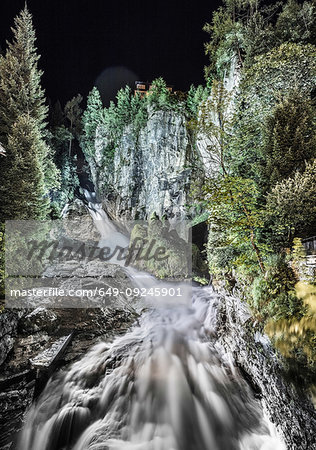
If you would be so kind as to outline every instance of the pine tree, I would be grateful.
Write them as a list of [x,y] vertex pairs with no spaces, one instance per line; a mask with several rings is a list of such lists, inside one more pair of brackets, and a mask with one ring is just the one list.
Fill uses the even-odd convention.
[[166,84],[165,80],[161,77],[160,77],[152,81],[149,93],[148,100],[150,105],[152,105],[158,109],[165,109],[169,107],[170,105],[171,96]]
[[11,132],[8,138],[7,149],[7,156],[1,160],[0,211],[0,216],[1,220],[19,219],[19,220],[44,218],[47,214],[49,201],[46,195],[43,170],[42,166],[46,151],[46,146],[42,139],[41,134],[34,119],[27,115],[20,115],[16,122],[11,128]]
[[44,136],[48,109],[45,103],[44,92],[40,84],[42,73],[38,67],[39,56],[36,50],[35,43],[36,39],[31,16],[26,6],[15,20],[15,26],[12,30],[14,35],[11,43],[7,43],[7,50],[5,56],[0,56],[0,139],[6,149],[6,157],[2,159],[0,167],[0,177],[1,181],[0,194],[0,222],[9,219],[35,219],[45,217],[47,210],[49,189],[57,186],[57,169],[53,162],[52,153],[45,143]]
[[41,79],[43,72],[38,69],[38,63],[39,57],[35,45],[36,37],[32,22],[32,17],[26,6],[15,19],[15,28],[12,28],[14,37],[12,43],[7,43],[7,50],[5,56],[0,56],[0,135],[4,137],[3,144],[5,145],[12,125],[16,122],[20,114],[29,114],[36,122],[39,129],[45,128],[48,109],[45,103],[45,99],[44,92],[41,86]]
[[116,106],[117,114],[117,119],[120,127],[123,127],[131,121],[131,101],[132,93],[131,88],[127,85],[126,84],[125,88],[121,88],[118,92],[116,97],[117,101],[117,108]]
[[197,116],[199,109],[199,107],[202,102],[203,101],[207,99],[210,94],[210,93],[207,87],[204,88],[204,87],[200,85],[196,87],[192,84],[188,92],[187,97],[186,104],[188,112],[194,117],[198,117]]
[[131,117],[134,128],[136,135],[140,130],[140,129],[146,125],[148,118],[147,106],[146,97],[143,97],[138,93],[132,97],[130,106],[131,110]]
[[83,126],[84,136],[82,142],[83,151],[88,155],[92,155],[94,150],[94,145],[96,130],[99,124],[101,124],[103,120],[103,106],[100,93],[98,89],[94,87],[88,96],[87,101],[87,107],[83,115]]
[[70,124],[69,129],[71,137],[69,143],[68,153],[70,158],[72,154],[72,143],[74,139],[80,140],[80,137],[82,129],[82,120],[81,122],[82,109],[80,108],[80,104],[84,98],[79,94],[72,98],[65,106],[65,117],[69,120]]

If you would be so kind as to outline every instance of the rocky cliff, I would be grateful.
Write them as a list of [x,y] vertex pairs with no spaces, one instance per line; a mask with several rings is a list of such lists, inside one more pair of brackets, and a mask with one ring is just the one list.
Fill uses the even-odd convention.
[[273,348],[268,337],[257,330],[248,306],[237,297],[226,295],[218,295],[218,300],[213,306],[216,310],[216,320],[208,326],[215,332],[218,342],[225,350],[229,359],[233,360],[260,400],[267,416],[274,424],[289,450],[307,450],[316,448],[316,438],[315,434],[316,424],[316,412],[310,398],[303,392],[297,391],[293,385],[284,379],[284,360]]
[[[107,211],[112,218],[123,220],[148,219],[154,211],[159,217],[166,216],[177,219],[188,217],[188,210],[186,205],[190,204],[189,195],[191,181],[201,175],[216,170],[210,158],[208,148],[214,145],[214,137],[207,134],[199,133],[195,136],[188,126],[188,119],[185,114],[171,109],[158,110],[148,105],[148,119],[145,125],[139,132],[135,132],[133,125],[127,125],[113,148],[113,141],[109,134],[106,125],[99,125],[96,131],[94,151],[92,155],[86,155],[95,188]],[[231,115],[234,110],[234,103],[240,80],[240,72],[237,61],[233,61],[229,70],[224,78],[223,85],[230,98],[225,115]],[[210,109],[210,120],[218,127],[219,117]],[[206,103],[211,105],[213,101],[212,95]],[[109,158],[109,148],[115,155]]]
[[226,108],[219,113],[216,107],[217,102],[224,100],[215,92],[215,99],[212,94],[207,100],[203,108],[203,113],[200,109],[199,120],[201,120],[201,114],[204,115],[204,120],[206,119],[215,126],[209,130],[207,126],[203,132],[199,131],[196,137],[196,145],[198,157],[202,164],[204,173],[207,175],[218,171],[220,164],[220,151],[218,138],[216,131],[214,134],[214,128],[226,132],[227,130],[223,127],[222,122],[227,122],[232,120],[236,105],[236,96],[237,96],[240,83],[241,75],[239,64],[236,58],[232,60],[230,68],[225,75],[223,79],[223,87],[227,95]]
[[114,218],[123,220],[146,219],[154,212],[161,217],[166,214],[171,218],[183,218],[187,215],[186,206],[189,194],[192,160],[192,146],[190,134],[187,128],[187,122],[184,115],[170,111],[155,111],[151,110],[145,127],[136,136],[131,125],[127,126],[115,150],[114,160],[110,163],[106,155],[106,150],[109,143],[106,129],[101,126],[96,130],[95,155],[88,160],[91,173],[97,192],[109,214]]

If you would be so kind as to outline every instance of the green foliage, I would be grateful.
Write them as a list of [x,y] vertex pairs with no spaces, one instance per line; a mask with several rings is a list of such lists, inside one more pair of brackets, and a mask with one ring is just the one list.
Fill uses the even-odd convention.
[[247,69],[254,64],[255,58],[268,52],[284,43],[289,42],[301,44],[315,43],[316,29],[315,3],[311,1],[306,1],[301,5],[294,0],[290,0],[286,3],[276,2],[274,4],[266,5],[259,1],[247,0],[243,1],[237,0],[224,0],[224,5],[213,13],[212,22],[205,25],[204,29],[210,36],[210,40],[205,45],[205,51],[210,59],[210,65],[204,69],[207,76],[222,77],[228,71],[233,60],[237,59],[239,66]]
[[204,186],[204,198],[206,199],[210,216],[210,221],[221,227],[228,227],[233,231],[247,231],[256,227],[262,226],[262,219],[260,213],[257,209],[256,205],[257,190],[254,182],[249,179],[245,179],[238,177],[227,176],[215,179],[207,179]]
[[103,106],[100,93],[96,87],[94,87],[88,96],[87,101],[87,107],[84,112],[82,120],[83,126],[83,137],[81,141],[82,146],[84,153],[88,155],[92,155],[94,151],[94,147],[96,131],[97,127],[103,122]]
[[313,45],[308,44],[304,45],[292,43],[285,43],[280,46],[273,49],[269,52],[258,57],[254,65],[246,71],[241,87],[247,90],[245,100],[249,99],[253,109],[258,108],[260,113],[266,113],[268,108],[277,102],[281,94],[285,95],[294,90],[307,97],[309,97],[315,86],[316,80],[316,67],[315,63],[316,49]]
[[206,23],[203,29],[205,31],[211,36],[211,40],[205,44],[205,53],[209,56],[210,64],[205,70],[206,77],[213,76],[223,75],[230,67],[232,60],[236,53],[240,55],[241,41],[241,37],[240,32],[241,26],[235,19],[235,8],[232,10],[228,2],[225,2],[224,6],[215,11],[211,23]]
[[294,273],[287,263],[283,255],[278,256],[272,256],[266,263],[266,273],[264,277],[260,276],[255,279],[252,285],[250,303],[255,313],[259,319],[265,321],[269,318],[276,320],[284,318],[288,318],[300,315],[302,306],[301,302],[295,295],[294,287],[297,281]]
[[295,287],[295,291],[297,298],[304,304],[299,317],[293,317],[289,316],[275,321],[269,321],[265,329],[269,336],[273,339],[275,344],[282,354],[287,357],[292,371],[303,385],[311,384],[313,392],[316,392],[315,378],[316,366],[316,286],[302,282],[298,282]]
[[99,92],[96,87],[90,92],[87,102],[87,108],[83,115],[83,136],[81,140],[81,145],[85,154],[88,158],[94,155],[95,149],[94,147],[97,129],[107,142],[106,148],[106,158],[110,164],[113,158],[115,147],[117,146],[125,127],[129,125],[132,125],[136,137],[142,127],[146,124],[147,116],[147,106],[146,99],[141,98],[139,94],[134,96],[131,87],[127,86],[118,91],[115,104],[112,100],[108,108],[103,108]]
[[132,91],[131,89],[128,85],[124,87],[126,88],[121,88],[118,92],[116,97],[117,101],[116,106],[116,119],[118,127],[121,128],[125,125],[131,122],[131,105]]
[[161,110],[166,109],[170,106],[172,96],[167,87],[166,83],[162,77],[161,77],[154,80],[151,85],[148,97],[148,104],[153,106],[157,109]]
[[229,155],[233,120],[230,110],[231,95],[224,89],[223,82],[213,81],[211,98],[203,103],[197,124],[197,130],[209,139],[207,148],[211,175],[205,180],[200,198],[209,212],[209,222],[216,231],[223,229],[229,230],[229,239],[238,242],[240,247],[249,242],[255,255],[261,271],[265,271],[260,248],[257,238],[258,231],[263,225],[262,212],[257,203],[258,192],[255,182],[251,179],[233,175]]
[[1,160],[1,166],[2,177],[0,189],[1,204],[0,205],[0,216],[2,221],[12,219],[37,219],[44,218],[48,212],[49,203],[48,194],[44,180],[43,162],[46,157],[49,150],[43,141],[39,130],[35,121],[29,115],[21,115],[12,127],[8,137],[7,152],[7,156]]
[[6,157],[1,161],[0,170],[1,185],[0,192],[1,197],[0,220],[11,219],[33,219],[44,218],[48,211],[48,192],[58,186],[58,172],[54,164],[52,152],[45,142],[45,130],[47,114],[44,94],[40,82],[42,73],[38,68],[39,57],[36,51],[35,42],[36,38],[32,23],[32,17],[26,6],[15,20],[15,26],[12,30],[14,35],[12,43],[8,43],[8,47],[5,56],[0,56],[0,137],[6,148]]
[[[257,201],[257,190],[253,181],[249,179],[244,179],[239,177],[225,176],[214,180],[209,178],[205,183],[204,188],[204,196],[210,216],[209,220],[212,227],[216,230],[224,229],[229,230],[228,235],[228,240],[231,246],[239,250],[238,259],[235,252],[235,260],[230,261],[232,265],[243,266],[248,264],[249,257],[241,259],[242,249],[245,256],[245,247],[250,246],[253,252],[253,257],[255,256],[260,269],[264,273],[265,270],[262,255],[264,248],[262,248],[258,239],[258,232],[263,225],[262,211],[258,208]],[[224,246],[227,247],[228,243]]]
[[234,268],[234,261],[237,260],[241,253],[241,247],[237,240],[233,234],[227,233],[223,230],[219,230],[211,228],[209,232],[207,247],[207,256],[210,273],[217,279],[225,279],[226,275],[231,273]]
[[70,158],[72,155],[73,140],[75,139],[80,142],[80,138],[82,130],[82,123],[81,119],[82,113],[82,109],[80,108],[80,104],[83,99],[80,93],[78,95],[74,97],[66,103],[65,108],[65,116],[69,122],[69,129],[70,135],[68,152]]
[[265,181],[266,185],[265,191],[269,189],[269,186],[276,184],[289,176],[297,170],[301,171],[305,169],[305,162],[316,156],[316,132],[315,111],[309,98],[302,97],[297,91],[292,91],[284,98],[277,105],[271,115],[267,117],[264,133],[265,142],[262,151],[264,161],[264,165],[261,169],[261,178]]
[[[303,234],[307,234],[315,230],[316,222],[316,159],[307,164],[304,173],[297,172],[291,177],[275,185],[267,196],[267,213],[269,220],[272,224],[274,234],[283,236],[283,239],[288,239],[292,236]],[[291,242],[287,241],[286,243],[287,247]]]
[[290,0],[284,4],[283,8],[279,15],[276,25],[276,33],[279,39],[283,42],[310,43],[315,44],[316,38],[316,10],[315,3],[306,0],[302,5],[294,0]]
[[[309,99],[313,91],[316,81],[316,68],[315,64],[316,50],[312,45],[301,45],[289,43],[276,48],[263,56],[259,57],[256,63],[251,68],[244,71],[240,87],[234,122],[232,137],[230,145],[231,163],[235,172],[242,176],[254,179],[263,190],[267,188],[268,180],[263,180],[263,168],[267,163],[265,157],[268,152],[272,153],[275,145],[274,155],[270,164],[270,174],[273,170],[274,159],[282,160],[282,166],[292,168],[294,160],[287,162],[283,150],[293,159],[290,153],[294,154],[287,136],[295,136],[296,144],[303,158],[299,163],[304,165],[304,155],[309,154],[313,144],[314,136],[307,137],[314,128],[314,112]],[[284,124],[287,119],[291,122],[286,130]],[[296,120],[302,120],[302,123],[295,123]],[[288,111],[287,105],[292,106]]]
[[[290,372],[295,361],[309,382],[316,366],[315,355],[311,356],[311,349],[315,344],[313,333],[314,321],[295,289],[297,277],[302,275],[303,248],[296,239],[291,257],[286,256],[296,236],[306,237],[315,234],[316,220],[316,167],[315,163],[316,151],[315,106],[313,100],[316,85],[315,4],[309,1],[299,4],[293,0],[263,8],[258,1],[227,0],[214,14],[212,23],[205,26],[205,30],[212,36],[205,49],[210,58],[210,65],[206,70],[206,76],[221,79],[237,66],[240,71],[240,83],[233,100],[226,94],[222,84],[214,82],[211,98],[201,103],[199,120],[196,126],[207,142],[210,163],[207,169],[208,177],[204,182],[199,196],[209,215],[210,230],[207,251],[209,268],[213,276],[231,282],[235,278],[244,291],[258,321],[265,325],[271,319],[276,333],[283,332],[282,343],[289,348],[292,338],[294,342]],[[276,327],[290,323],[290,329]]]
[[303,247],[302,240],[299,238],[294,238],[293,240],[292,257],[292,261],[294,262],[298,262],[302,260],[304,258],[305,260],[306,255],[306,251],[304,245]]
[[313,271],[310,271],[308,266],[306,264],[306,260],[307,252],[303,244],[301,238],[296,237],[293,239],[293,243],[289,258],[289,263],[291,267],[295,273],[297,278],[305,282],[311,282],[315,281],[315,277],[313,275]]
[[53,129],[50,138],[50,146],[55,150],[55,157],[54,161],[60,172],[60,185],[58,190],[54,190],[51,196],[52,201],[51,208],[51,218],[59,218],[61,211],[65,204],[73,200],[75,189],[79,186],[79,182],[76,165],[77,162],[76,157],[69,156],[69,143],[73,136],[71,132],[63,125]]
[[88,97],[87,103],[87,107],[83,115],[83,136],[81,140],[81,147],[88,158],[94,156],[95,150],[94,146],[97,132],[108,143],[104,146],[105,158],[110,164],[114,155],[115,149],[119,143],[125,128],[129,126],[132,130],[136,141],[141,130],[146,124],[148,119],[148,108],[155,111],[162,110],[172,110],[184,113],[197,114],[198,105],[202,99],[206,98],[208,91],[200,86],[197,88],[191,87],[190,94],[188,102],[182,97],[170,92],[167,87],[166,83],[161,77],[152,82],[151,87],[147,95],[142,96],[138,93],[134,94],[129,86],[120,89],[117,94],[116,98],[116,102],[111,101],[108,108],[103,108],[100,95],[97,88],[93,88]]
[[186,100],[186,107],[189,113],[192,117],[196,117],[198,116],[199,108],[203,101],[207,100],[210,94],[210,90],[206,87],[201,86],[200,84],[197,88],[192,84],[188,92]]
[[[35,45],[36,37],[32,22],[32,17],[26,6],[15,19],[15,26],[12,30],[14,35],[12,42],[7,44],[8,45],[5,56],[0,56],[0,135],[5,137],[9,134],[11,126],[15,123],[21,113],[28,114],[34,119],[41,131],[45,127],[48,109],[45,103],[44,93],[40,83],[43,72],[38,69],[38,63],[39,57],[37,54]],[[2,142],[6,144],[7,139]]]
[[140,94],[137,94],[132,97],[131,102],[131,118],[135,133],[138,134],[141,129],[146,125],[148,117],[147,109],[147,105],[145,100],[141,98]]

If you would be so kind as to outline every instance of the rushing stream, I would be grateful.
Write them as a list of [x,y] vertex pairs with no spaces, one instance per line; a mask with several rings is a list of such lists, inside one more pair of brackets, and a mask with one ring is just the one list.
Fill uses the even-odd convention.
[[[104,342],[97,345],[65,372],[55,375],[50,381],[29,414],[19,441],[19,450],[209,450],[276,450],[285,448],[277,436],[273,427],[264,417],[261,405],[234,365],[216,341],[215,331],[218,296],[211,288],[193,288],[192,292],[183,286],[185,292],[194,294],[180,302],[156,298],[154,306],[151,301],[135,326],[123,336],[119,336],[111,343]],[[102,242],[108,243],[114,232],[116,241],[126,242],[126,237],[120,234],[110,222],[101,208],[93,201],[90,206],[96,225],[102,236]],[[167,286],[151,277],[137,277],[136,269],[129,269],[131,280],[137,286]]]

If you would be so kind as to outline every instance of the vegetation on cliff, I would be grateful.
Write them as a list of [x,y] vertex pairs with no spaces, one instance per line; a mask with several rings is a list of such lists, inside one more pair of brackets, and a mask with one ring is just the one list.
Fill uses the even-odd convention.
[[[279,347],[301,370],[307,367],[310,375],[315,367],[314,332],[314,290],[304,297],[296,288],[300,271],[296,262],[305,255],[297,256],[297,240],[316,234],[316,118],[315,99],[316,77],[316,9],[314,1],[299,3],[294,0],[262,6],[259,1],[225,0],[204,29],[210,36],[205,48],[210,60],[205,70],[206,86],[191,87],[187,93],[170,92],[163,78],[154,79],[147,96],[135,94],[129,86],[120,89],[115,100],[105,109],[96,87],[90,93],[83,113],[81,95],[77,95],[62,108],[58,102],[48,110],[41,82],[42,73],[38,66],[39,57],[35,45],[36,39],[31,16],[26,6],[15,20],[14,36],[4,55],[0,56],[0,141],[6,151],[6,156],[1,157],[0,220],[58,218],[65,203],[72,200],[78,184],[78,157],[83,160],[81,149],[88,160],[96,155],[95,139],[98,130],[103,129],[106,145],[104,149],[106,165],[111,163],[126,127],[132,130],[136,141],[151,114],[157,111],[171,111],[185,116],[192,130],[207,138],[209,163],[212,170],[197,186],[196,197],[209,216],[210,229],[207,250],[209,270],[215,278],[239,284],[253,309],[256,320],[274,336]],[[234,93],[226,91],[224,82],[233,65],[237,66],[241,81]],[[0,276],[3,276],[3,226],[0,224]]]
[[[197,196],[209,212],[210,233],[207,251],[210,270],[214,277],[241,286],[258,320],[272,336],[276,333],[278,346],[288,356],[292,372],[302,381],[305,375],[311,380],[310,371],[315,370],[315,338],[311,338],[314,310],[308,307],[294,288],[299,278],[293,267],[294,254],[291,250],[297,238],[305,238],[315,234],[316,224],[316,165],[316,111],[315,106],[316,64],[316,12],[314,2],[299,4],[292,0],[282,5],[260,6],[259,2],[227,0],[214,14],[212,23],[204,26],[211,39],[206,45],[206,52],[210,58],[210,64],[206,69],[206,75],[213,78],[211,99],[202,104],[200,117],[196,124],[197,130],[209,138],[208,152],[213,170],[205,179],[202,188]],[[239,68],[241,82],[227,106],[227,97],[222,80],[236,60]],[[304,338],[293,338],[293,328]],[[306,324],[310,327],[305,337]]]
[[97,128],[100,126],[104,129],[108,143],[106,151],[109,162],[114,155],[115,149],[118,145],[125,127],[131,126],[136,140],[140,131],[146,124],[148,120],[149,114],[155,111],[168,110],[183,114],[189,118],[196,117],[198,113],[200,103],[208,97],[210,90],[206,87],[199,86],[195,87],[193,84],[187,94],[168,91],[166,82],[161,77],[156,79],[151,83],[151,87],[147,95],[142,96],[138,93],[135,94],[129,86],[119,90],[116,97],[116,102],[111,101],[109,107],[103,107],[101,96],[97,88],[95,86],[88,96],[87,103],[87,107],[83,115],[83,135],[81,141],[82,148],[87,158],[93,156],[95,152],[95,141]]

